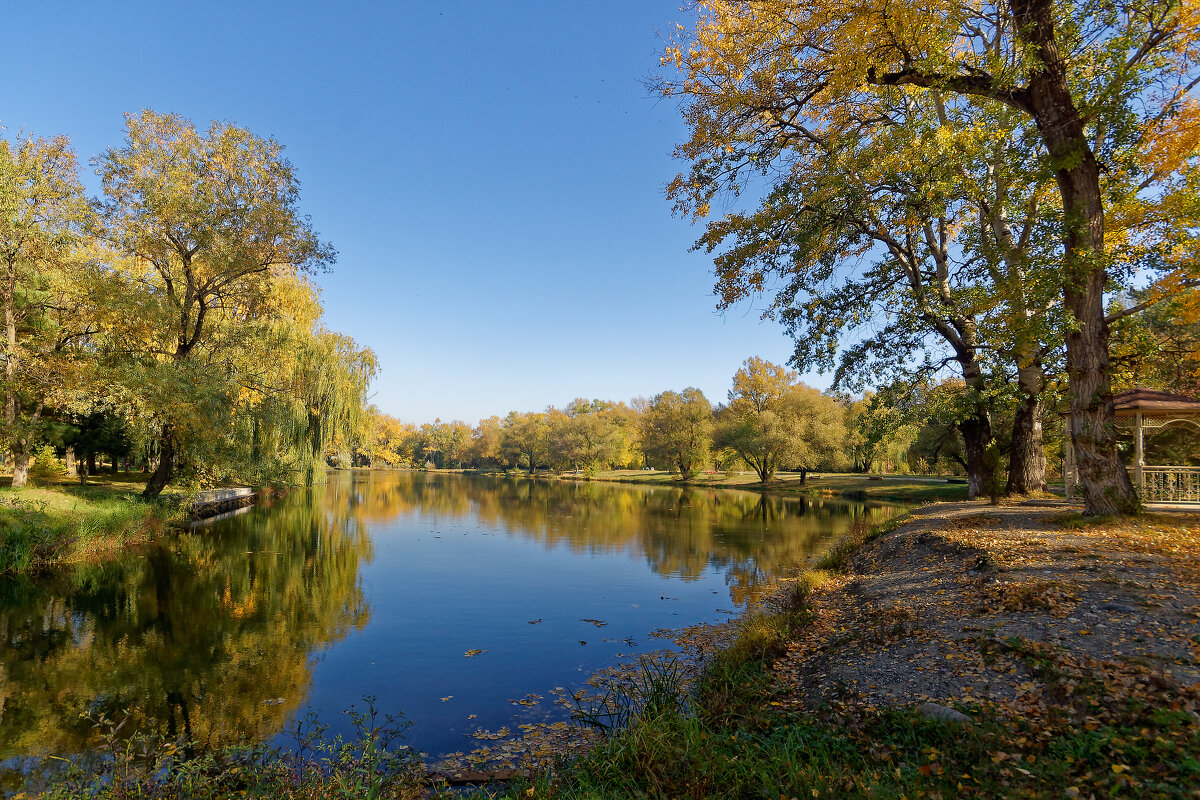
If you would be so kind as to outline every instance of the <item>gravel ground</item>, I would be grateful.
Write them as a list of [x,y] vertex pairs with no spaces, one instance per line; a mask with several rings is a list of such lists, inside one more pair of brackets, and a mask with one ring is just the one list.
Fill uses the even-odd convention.
[[946,503],[915,510],[912,521],[860,549],[846,574],[828,583],[814,598],[817,621],[776,665],[777,676],[791,690],[785,704],[811,708],[848,693],[868,705],[908,707],[928,701],[965,708],[988,702],[1021,715],[1037,714],[1052,702],[1044,671],[1030,668],[1030,653],[1045,655],[1070,691],[1070,681],[1093,681],[1117,692],[1200,694],[1200,515],[1160,514],[1091,524],[1054,503],[1032,501],[995,507],[977,503]]

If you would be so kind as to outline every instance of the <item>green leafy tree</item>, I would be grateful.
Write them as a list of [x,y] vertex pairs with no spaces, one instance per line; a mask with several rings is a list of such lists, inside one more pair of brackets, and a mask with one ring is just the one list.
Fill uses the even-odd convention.
[[549,439],[550,431],[548,414],[541,412],[533,412],[521,413],[513,411],[506,416],[502,424],[501,450],[509,464],[516,469],[524,459],[531,473],[536,471],[539,464],[545,464],[549,454]]
[[800,470],[804,482],[808,472],[822,463],[834,460],[845,445],[845,410],[838,401],[796,381],[795,372],[758,358],[749,358],[735,375],[728,403],[717,415],[716,445],[734,449],[742,459],[754,469],[763,483],[769,482],[779,469],[796,468]]
[[4,437],[13,462],[13,486],[22,486],[26,483],[42,417],[48,406],[63,401],[62,390],[71,383],[70,346],[89,333],[87,323],[64,319],[63,312],[76,303],[74,279],[86,270],[79,255],[81,229],[86,223],[89,209],[79,180],[77,160],[66,136],[49,139],[22,137],[12,142],[0,138],[0,297],[5,329],[0,354],[4,362]]
[[642,448],[651,463],[668,465],[679,472],[682,478],[690,479],[700,472],[712,460],[713,430],[713,412],[711,404],[699,389],[690,387],[681,392],[667,391],[659,394],[650,402],[641,418]]
[[158,465],[147,484],[145,495],[158,495],[176,473],[177,454],[196,427],[186,418],[207,405],[222,405],[222,358],[231,340],[236,324],[258,320],[276,313],[270,300],[273,283],[333,263],[334,251],[318,239],[308,219],[299,212],[299,185],[293,169],[275,140],[263,139],[233,124],[213,122],[204,133],[183,117],[146,111],[127,117],[126,145],[108,150],[96,160],[104,192],[101,208],[103,236],[116,251],[129,260],[129,285],[142,320],[144,345],[136,354],[142,378],[158,387],[145,411],[159,424]]
[[620,456],[624,446],[623,432],[616,418],[608,412],[614,404],[598,400],[589,401],[578,397],[563,411],[552,409],[548,411],[551,456],[559,467],[590,471],[608,466]]
[[[1105,293],[1112,278],[1125,279],[1133,263],[1122,251],[1149,255],[1139,263],[1168,271],[1177,287],[1195,279],[1194,260],[1179,255],[1195,251],[1194,227],[1169,223],[1195,219],[1188,174],[1195,174],[1197,143],[1195,89],[1200,61],[1200,17],[1194,3],[1008,1],[973,5],[954,2],[845,5],[825,2],[707,0],[689,40],[669,48],[665,60],[684,72],[681,90],[697,100],[684,109],[694,136],[681,150],[699,166],[673,186],[673,192],[701,192],[689,210],[704,216],[710,207],[703,186],[735,181],[739,159],[751,169],[802,180],[803,169],[778,170],[776,156],[806,139],[819,159],[843,154],[843,136],[870,142],[912,132],[909,122],[896,126],[894,109],[933,108],[941,118],[959,114],[986,137],[991,118],[1004,114],[1028,142],[1033,185],[1040,188],[1048,177],[1059,213],[1046,215],[1061,246],[1050,277],[1068,321],[1061,326],[1072,393],[1072,419],[1088,513],[1111,513],[1133,507],[1133,491],[1114,445]],[[940,135],[907,139],[920,144],[918,158],[903,157],[907,174],[947,174],[995,161],[978,157],[978,147],[945,150]],[[920,229],[936,219],[918,207],[936,196],[937,179],[912,196],[920,202],[895,241],[902,252],[928,238]],[[1016,281],[1017,291],[996,298],[1014,299],[1012,322],[1023,326],[1038,315],[1038,304],[1024,304],[1024,291],[1040,297],[1044,281],[1031,272],[1033,282]],[[992,227],[999,264],[1016,238],[986,218],[980,227]],[[852,177],[847,189],[871,202],[874,183]],[[1041,348],[1023,346],[1013,353],[1024,370]],[[860,166],[887,166],[888,146]],[[969,451],[991,440],[986,431],[969,435]],[[942,240],[956,228],[931,225],[927,231]],[[749,273],[749,284],[765,285],[762,271]],[[793,240],[787,229],[774,240],[784,246]],[[1026,265],[1009,260],[1009,278]],[[1112,211],[1116,229],[1106,227],[1106,211]],[[956,190],[950,196],[967,199],[970,193]],[[837,248],[838,255],[854,257],[854,251]],[[1000,199],[995,185],[987,197]]]

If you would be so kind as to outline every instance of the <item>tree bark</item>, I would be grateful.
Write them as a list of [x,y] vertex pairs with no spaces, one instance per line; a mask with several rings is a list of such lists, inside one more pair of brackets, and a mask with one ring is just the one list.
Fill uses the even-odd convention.
[[164,424],[161,431],[159,461],[155,470],[151,475],[142,496],[146,498],[157,497],[169,483],[175,472],[175,452],[172,427],[168,424]]
[[959,422],[958,427],[963,437],[966,458],[965,463],[968,481],[968,497],[972,500],[984,495],[991,475],[987,465],[986,450],[992,439],[990,416],[985,407],[977,407],[973,416]]
[[1103,302],[1108,277],[1104,264],[1104,218],[1099,176],[1100,166],[1086,138],[1083,118],[1073,101],[1054,25],[1052,0],[1010,0],[1016,23],[1017,34],[1041,62],[1042,68],[1032,73],[1028,90],[1029,110],[1056,168],[1056,179],[1063,202],[1063,305],[1077,323],[1066,337],[1072,435],[1086,515],[1127,513],[1137,509],[1138,499],[1116,445],[1108,345],[1109,333]]
[[10,258],[3,288],[3,300],[6,335],[5,384],[5,397],[4,420],[10,438],[10,450],[13,460],[12,487],[19,488],[27,485],[30,459],[29,449],[27,445],[27,435],[15,431],[18,413],[15,381],[18,367],[18,360],[15,297],[16,269]]
[[1044,373],[1040,364],[1034,362],[1018,368],[1018,385],[1020,397],[1014,418],[1011,440],[1008,475],[1005,491],[1005,495],[1025,495],[1046,490],[1046,460],[1041,416],[1044,408],[1042,393],[1044,389]]
[[1026,396],[1018,405],[1013,425],[1008,475],[1005,491],[1006,495],[1025,495],[1046,490],[1046,461],[1043,441],[1041,417],[1043,404],[1039,396]]
[[75,449],[73,445],[71,445],[66,447],[65,454],[66,473],[68,477],[76,477],[76,464]]
[[28,452],[13,452],[13,469],[12,486],[15,488],[23,487],[28,484],[28,480],[31,457]]

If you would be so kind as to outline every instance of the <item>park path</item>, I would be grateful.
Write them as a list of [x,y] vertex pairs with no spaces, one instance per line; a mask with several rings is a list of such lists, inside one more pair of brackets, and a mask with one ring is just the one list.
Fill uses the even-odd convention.
[[859,549],[846,571],[814,593],[814,619],[774,669],[785,690],[781,705],[810,709],[847,697],[863,707],[913,707],[928,701],[969,710],[983,706],[1026,718],[1070,713],[1084,725],[1101,724],[1105,712],[1075,698],[1105,696],[1144,699],[1151,704],[1197,712],[1200,693],[1200,515],[1149,514],[1139,518],[1090,523],[1057,504],[1032,502],[994,507],[979,503],[944,503],[917,509],[908,523]]

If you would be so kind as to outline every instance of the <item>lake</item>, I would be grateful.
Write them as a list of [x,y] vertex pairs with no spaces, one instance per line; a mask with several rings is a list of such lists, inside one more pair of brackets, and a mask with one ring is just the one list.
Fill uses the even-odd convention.
[[96,718],[129,719],[126,727],[185,736],[209,746],[267,740],[310,711],[337,732],[349,732],[344,710],[372,695],[379,709],[411,720],[407,742],[431,755],[470,749],[472,731],[567,718],[567,710],[551,702],[554,688],[574,689],[596,670],[665,644],[652,631],[727,620],[771,578],[798,567],[863,514],[884,515],[889,510],[836,500],[776,498],[749,492],[407,472],[333,472],[324,487],[289,495],[101,566],[77,566],[44,576],[0,579],[0,759],[84,752],[96,746]]

